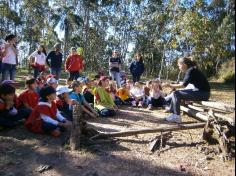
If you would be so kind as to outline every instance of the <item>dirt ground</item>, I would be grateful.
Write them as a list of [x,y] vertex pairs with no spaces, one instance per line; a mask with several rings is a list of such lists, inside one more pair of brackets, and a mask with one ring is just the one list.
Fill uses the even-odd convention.
[[[207,155],[202,152],[203,148],[209,147],[201,138],[203,129],[181,131],[172,133],[172,138],[168,140],[164,149],[160,153],[158,150],[153,153],[149,151],[148,146],[150,142],[158,134],[149,134],[119,138],[115,140],[105,142],[89,142],[85,139],[81,141],[82,145],[80,151],[70,151],[66,141],[68,134],[66,134],[60,138],[54,138],[44,135],[37,135],[27,132],[22,125],[15,129],[4,131],[0,131],[0,176],[60,176],[136,176],[143,175],[148,176],[161,175],[165,176],[172,175],[196,175],[229,176],[234,175],[235,169],[235,159],[228,162],[223,162],[220,156],[211,152]],[[167,115],[162,110],[158,110],[152,112],[144,109],[136,109],[123,107],[115,118],[110,118],[88,119],[90,125],[103,132],[112,132],[133,129],[140,129],[169,126],[173,125],[162,120]],[[41,165],[48,165],[52,167],[41,173],[36,170]],[[186,124],[198,121],[183,115],[183,120]],[[222,96],[230,94],[234,97],[234,91],[230,91],[226,89],[221,92]],[[225,101],[233,103],[230,99]],[[212,149],[217,146],[210,146]]]

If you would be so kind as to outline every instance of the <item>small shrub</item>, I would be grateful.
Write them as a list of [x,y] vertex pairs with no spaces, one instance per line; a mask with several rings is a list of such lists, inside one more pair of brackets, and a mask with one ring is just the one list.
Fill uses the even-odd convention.
[[235,81],[235,58],[232,58],[232,59],[222,64],[221,68],[218,75],[220,81],[223,81],[225,83],[234,83]]

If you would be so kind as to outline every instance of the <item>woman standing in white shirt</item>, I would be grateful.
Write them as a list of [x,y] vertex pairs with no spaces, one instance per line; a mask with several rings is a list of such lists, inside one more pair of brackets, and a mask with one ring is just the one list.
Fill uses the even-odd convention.
[[30,65],[33,67],[34,71],[34,78],[36,79],[39,75],[40,73],[45,71],[46,61],[46,57],[47,55],[45,47],[43,45],[39,45],[36,51],[35,51],[30,55],[29,60]]
[[17,55],[16,41],[17,39],[15,35],[13,34],[9,34],[11,35],[7,35],[5,39],[6,42],[3,51],[2,68],[2,81],[7,80],[10,75],[10,80],[15,80],[16,72],[16,65],[18,64]]

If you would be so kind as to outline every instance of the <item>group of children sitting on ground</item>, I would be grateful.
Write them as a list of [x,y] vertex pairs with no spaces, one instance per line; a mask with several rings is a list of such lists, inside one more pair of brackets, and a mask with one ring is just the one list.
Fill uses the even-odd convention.
[[80,104],[84,115],[95,118],[100,116],[103,117],[110,117],[115,116],[118,110],[118,106],[123,105],[137,107],[147,106],[149,110],[155,107],[163,107],[165,104],[164,94],[162,92],[161,84],[159,80],[150,81],[145,84],[137,82],[134,84],[128,79],[121,87],[117,89],[115,84],[110,77],[101,76],[97,76],[92,80],[90,80],[86,77],[81,77],[74,81],[68,79],[66,85],[67,86],[59,86],[57,81],[53,75],[45,76],[42,74],[36,79],[32,77],[27,77],[25,83],[25,90],[19,95],[16,94],[16,90],[18,86],[16,82],[8,80],[3,82],[0,86],[0,128],[11,128],[15,126],[24,119],[25,127],[30,131],[36,133],[45,133],[57,137],[65,130],[70,128],[73,117],[73,105]]

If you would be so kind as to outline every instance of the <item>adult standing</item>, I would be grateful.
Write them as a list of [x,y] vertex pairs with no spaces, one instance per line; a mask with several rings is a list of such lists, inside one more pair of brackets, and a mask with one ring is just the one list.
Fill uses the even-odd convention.
[[112,56],[113,57],[109,58],[109,73],[113,80],[116,81],[117,87],[120,88],[121,86],[120,75],[121,59],[119,56],[119,52],[118,50],[114,50],[112,54]]
[[139,82],[142,74],[143,74],[144,70],[144,65],[142,57],[140,53],[136,54],[134,62],[133,60],[132,63],[131,63],[129,68],[133,78],[133,82],[136,83],[134,82]]
[[31,66],[33,67],[34,71],[34,78],[36,79],[39,75],[40,73],[45,71],[46,63],[46,59],[47,55],[45,47],[43,45],[39,45],[36,51],[33,52],[29,57],[29,61]]
[[[201,71],[197,68],[195,63],[191,59],[187,57],[183,57],[178,60],[178,64],[179,68],[185,75],[183,82],[179,84],[164,84],[164,85],[173,89],[184,88],[186,88],[184,90],[180,90],[176,91],[171,94],[171,99],[170,112],[172,113],[168,118],[167,116],[166,120],[172,122],[181,123],[180,108],[180,104],[181,100],[190,101],[207,101],[210,97],[210,87],[209,83],[207,79]],[[192,85],[191,88],[186,89],[187,85]]]
[[12,34],[8,35],[7,35],[5,39],[6,42],[3,50],[2,67],[2,81],[7,80],[9,76],[11,81],[12,79],[14,82],[16,75],[16,67],[18,63],[17,55],[18,51],[16,45],[17,38],[16,35]]
[[78,54],[75,47],[72,47],[71,49],[71,53],[66,60],[65,65],[65,70],[69,72],[69,80],[76,80],[82,75],[80,75],[83,69],[83,61],[80,55],[78,55]]
[[57,80],[59,80],[61,73],[62,64],[62,60],[63,56],[61,52],[61,44],[58,43],[54,45],[54,51],[51,51],[48,55],[46,59],[46,62],[47,64],[50,68],[50,73],[54,75]]

